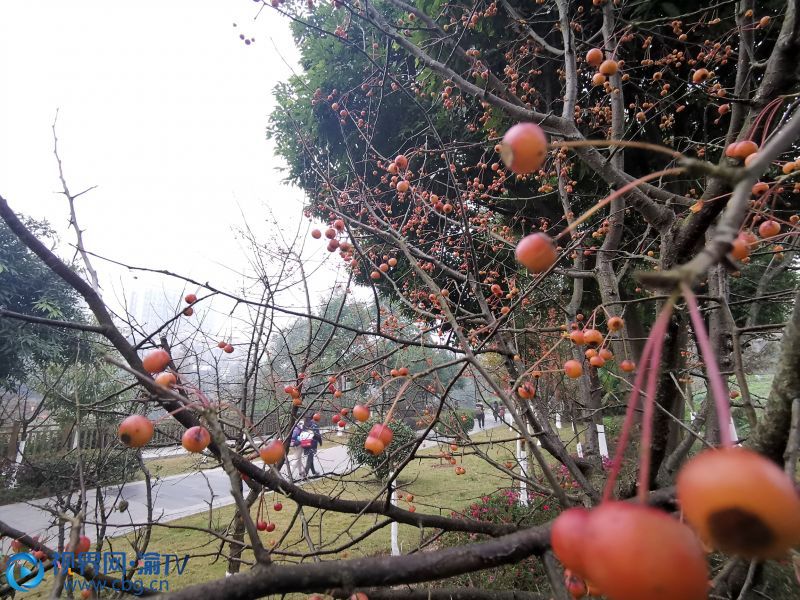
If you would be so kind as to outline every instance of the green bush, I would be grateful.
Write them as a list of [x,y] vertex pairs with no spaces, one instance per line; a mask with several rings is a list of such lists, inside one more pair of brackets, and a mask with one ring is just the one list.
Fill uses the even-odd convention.
[[470,410],[460,410],[458,411],[450,411],[440,415],[440,421],[436,426],[436,432],[444,436],[450,436],[455,437],[459,432],[467,435],[473,428],[475,423],[474,412]]
[[415,438],[415,431],[402,421],[393,420],[388,424],[393,433],[392,442],[384,452],[377,456],[373,456],[365,451],[364,444],[369,431],[374,424],[382,422],[376,419],[371,419],[364,423],[357,423],[351,430],[347,445],[350,458],[356,466],[367,466],[372,469],[380,480],[387,479],[390,471],[407,457],[411,449],[410,444]]
[[[513,523],[525,528],[550,522],[559,514],[560,508],[557,502],[542,496],[530,494],[528,507],[520,503],[518,491],[513,489],[506,489],[481,497],[480,501],[473,503],[460,514],[454,512],[453,516],[494,523]],[[437,584],[444,587],[459,586],[473,586],[486,589],[538,591],[549,596],[551,592],[545,572],[538,557],[531,557],[513,564],[459,576],[445,580]],[[482,535],[459,532],[447,532],[440,539],[441,547],[453,547],[460,546],[489,538]]]

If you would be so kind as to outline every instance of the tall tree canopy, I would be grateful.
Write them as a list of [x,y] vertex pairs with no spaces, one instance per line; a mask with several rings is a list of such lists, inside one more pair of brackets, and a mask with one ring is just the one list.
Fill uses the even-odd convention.
[[[82,303],[74,289],[50,271],[10,230],[5,223],[0,223],[0,310],[16,313],[15,317],[0,313],[0,381],[12,379],[24,381],[29,370],[44,367],[47,363],[61,359],[70,354],[73,360],[79,350],[79,333],[27,321],[23,317],[79,322],[84,320]],[[55,233],[46,222],[27,219],[25,225],[41,239],[54,244],[56,240]]]

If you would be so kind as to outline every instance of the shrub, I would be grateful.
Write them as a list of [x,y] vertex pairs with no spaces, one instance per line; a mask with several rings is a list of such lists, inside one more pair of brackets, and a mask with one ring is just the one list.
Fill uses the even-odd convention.
[[365,451],[364,444],[368,433],[373,425],[382,421],[375,419],[371,419],[364,423],[357,423],[351,430],[347,445],[350,457],[354,464],[361,466],[365,465],[372,469],[380,480],[387,479],[390,471],[407,457],[411,449],[410,443],[415,439],[415,431],[402,421],[393,420],[388,424],[393,433],[392,442],[384,452],[377,456],[373,456]]
[[[512,523],[527,527],[548,523],[558,515],[561,507],[553,500],[539,495],[531,494],[528,507],[519,502],[519,492],[513,489],[505,489],[485,496],[465,509],[460,515],[465,518],[494,523]],[[482,588],[500,590],[520,590],[537,591],[550,594],[550,590],[546,575],[540,561],[535,557],[530,557],[517,563],[452,578],[438,584],[445,587],[456,586],[474,586]],[[440,544],[444,547],[454,547],[488,538],[486,536],[457,532],[447,532],[440,539]]]
[[440,416],[440,421],[436,426],[436,432],[444,436],[455,437],[459,432],[467,435],[473,429],[475,422],[473,411],[460,410],[458,411],[450,411]]
[[[77,473],[77,458],[75,454],[46,459],[44,457],[24,461],[16,470],[11,461],[0,461],[0,481],[11,482],[12,473],[16,471],[16,487],[0,489],[0,504],[22,501],[50,496],[56,493],[63,493],[79,489]],[[123,483],[131,479],[137,469],[133,457],[120,452],[106,452],[84,451],[84,478],[87,488],[99,485],[103,486]]]

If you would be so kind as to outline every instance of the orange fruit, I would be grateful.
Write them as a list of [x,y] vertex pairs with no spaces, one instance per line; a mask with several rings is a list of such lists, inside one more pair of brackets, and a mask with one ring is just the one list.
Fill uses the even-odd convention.
[[781,557],[790,547],[800,544],[800,499],[793,483],[777,465],[754,451],[742,448],[724,448],[704,451],[687,462],[677,474],[677,495],[687,521],[697,530],[702,539],[724,552],[760,559]]
[[502,140],[500,152],[502,160],[514,173],[523,174],[529,174],[539,169],[545,160],[547,152],[547,138],[539,125],[529,122],[515,124],[507,131]]

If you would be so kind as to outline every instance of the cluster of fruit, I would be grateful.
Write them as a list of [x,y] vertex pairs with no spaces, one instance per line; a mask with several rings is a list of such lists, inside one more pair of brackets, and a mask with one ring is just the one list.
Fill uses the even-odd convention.
[[636,600],[707,599],[709,586],[708,567],[703,546],[750,559],[779,558],[800,541],[800,499],[790,478],[776,465],[757,453],[742,447],[706,450],[693,458],[680,471],[677,480],[677,496],[682,514],[689,526],[660,510],[635,503],[608,501],[593,509],[573,508],[564,511],[553,523],[551,538],[553,551],[567,569],[566,584],[575,597],[603,594],[612,600]]
[[393,432],[387,425],[381,424],[374,424],[370,430],[365,441],[364,447],[366,452],[372,455],[376,456],[382,453],[390,445],[393,438]]

